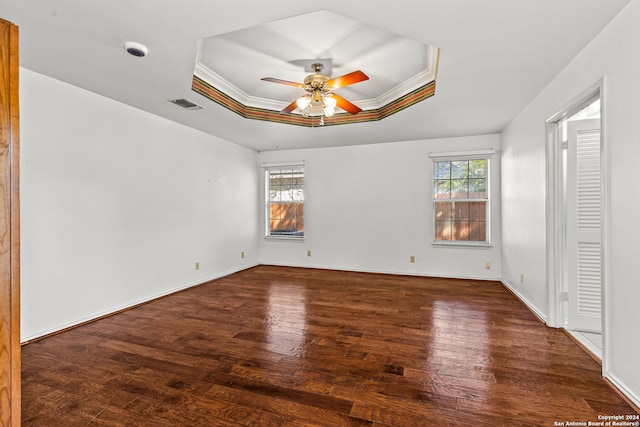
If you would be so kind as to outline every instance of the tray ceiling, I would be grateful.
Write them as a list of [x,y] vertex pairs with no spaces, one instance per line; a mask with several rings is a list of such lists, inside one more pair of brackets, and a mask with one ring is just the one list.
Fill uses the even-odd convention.
[[312,73],[311,64],[320,62],[324,67],[321,73],[332,78],[360,69],[368,76],[369,80],[338,89],[337,93],[365,110],[355,116],[343,112],[326,120],[327,125],[379,120],[434,95],[439,48],[324,10],[271,22],[261,25],[201,39],[198,43],[193,88],[198,93],[232,110],[244,117],[290,124],[313,126],[318,122],[312,117],[303,119],[297,109],[290,115],[277,113],[306,92],[299,88],[268,83],[259,79],[266,76],[302,83],[306,75]]
[[[627,5],[630,0],[482,0],[460,0],[448,2],[433,0],[399,0],[391,2],[364,0],[326,0],[322,3],[293,0],[181,0],[151,0],[91,2],[76,0],[0,0],[0,16],[20,26],[20,66],[229,141],[258,151],[380,143],[498,133]],[[296,96],[295,89],[258,80],[262,77],[299,79],[296,60],[331,57],[334,76],[343,70],[361,69],[372,78],[337,92],[354,101],[371,98],[374,83],[394,87],[409,75],[394,77],[394,61],[383,60],[385,54],[396,55],[399,61],[417,61],[420,57],[403,53],[407,47],[391,40],[398,36],[440,49],[436,95],[381,120],[340,126],[314,127],[290,126],[263,120],[249,120],[191,89],[198,50],[198,41],[218,36],[228,50],[222,63],[210,65],[232,82],[244,92],[282,103]],[[311,19],[303,24],[290,18],[314,16],[319,12],[333,16],[337,23],[326,31]],[[129,40],[148,46],[148,56],[138,59],[127,54],[122,45]],[[231,60],[248,51],[257,46],[251,61],[264,57],[264,65],[233,65]],[[169,101],[186,98],[205,108],[187,110]],[[359,35],[372,28],[382,31],[367,38]],[[229,73],[224,67],[239,67]],[[274,29],[272,23],[286,24]]]

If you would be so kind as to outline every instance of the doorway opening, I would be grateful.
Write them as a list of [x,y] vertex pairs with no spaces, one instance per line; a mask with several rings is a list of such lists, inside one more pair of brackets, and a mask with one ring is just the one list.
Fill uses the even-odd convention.
[[548,136],[548,188],[550,196],[548,215],[549,223],[548,227],[549,295],[550,312],[554,326],[564,328],[591,353],[602,361],[604,352],[603,335],[605,330],[603,326],[604,244],[604,179],[602,155],[603,151],[601,97],[601,84],[597,84],[573,102],[547,122]]

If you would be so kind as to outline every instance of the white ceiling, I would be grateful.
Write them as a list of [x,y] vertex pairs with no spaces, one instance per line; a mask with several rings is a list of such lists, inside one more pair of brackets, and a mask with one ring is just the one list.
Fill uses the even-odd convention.
[[[360,69],[367,74],[369,80],[342,88],[338,91],[340,95],[364,108],[360,101],[376,98],[395,89],[410,79],[430,68],[429,45],[323,10],[275,21],[241,30],[206,38],[202,41],[198,63],[207,71],[211,71],[242,93],[260,99],[281,101],[275,110],[279,111],[306,92],[298,88],[261,81],[261,77],[273,77],[299,83],[303,81],[305,76],[312,73],[311,69],[305,70],[305,66],[315,62],[326,64],[321,73],[334,78]],[[205,74],[201,77],[221,90]],[[421,81],[419,86],[426,84],[430,81]],[[418,86],[405,90],[403,95]]]
[[[631,0],[395,0],[327,0],[321,3],[304,0],[123,0],[101,1],[65,0],[0,0],[0,16],[20,26],[21,66],[259,151],[386,142],[497,133]],[[230,33],[318,10],[323,10],[425,44],[435,45],[441,49],[435,96],[377,122],[311,128],[246,119],[190,90],[199,39]],[[146,58],[134,58],[123,51],[124,41],[136,41],[147,46],[150,52]],[[166,101],[175,98],[188,98],[204,106],[204,110],[188,111]],[[313,45],[315,37],[299,36],[302,49],[323,56],[321,45]],[[383,53],[375,45],[362,53],[381,62]],[[308,73],[295,80],[288,73],[265,70],[272,77],[298,81]],[[337,58],[335,62],[355,66],[349,59]],[[353,70],[334,69],[333,76]],[[231,52],[226,61],[240,60]],[[260,41],[262,45],[270,43],[265,35]],[[251,40],[241,40],[245,47],[251,45]]]

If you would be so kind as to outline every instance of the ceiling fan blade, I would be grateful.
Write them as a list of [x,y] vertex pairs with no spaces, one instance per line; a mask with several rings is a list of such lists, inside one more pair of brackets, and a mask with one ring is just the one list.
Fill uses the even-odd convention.
[[336,78],[329,80],[326,85],[330,88],[335,89],[346,86],[363,81],[370,79],[366,74],[359,70]]
[[297,108],[297,99],[280,111],[281,114],[290,113]]
[[303,84],[289,81],[270,77],[264,77],[266,78],[261,78],[261,80],[271,82],[278,83],[286,85],[293,86],[301,88],[303,88],[306,86]]
[[351,114],[356,114],[363,110],[362,109],[349,101],[334,93],[332,95],[333,97],[336,101],[336,105]]

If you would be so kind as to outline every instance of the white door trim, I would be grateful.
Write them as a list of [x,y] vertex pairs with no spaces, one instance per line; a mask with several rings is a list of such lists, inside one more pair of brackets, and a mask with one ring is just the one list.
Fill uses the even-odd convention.
[[559,123],[559,119],[549,119],[546,124],[547,144],[546,150],[547,164],[546,182],[547,192],[546,227],[546,238],[548,302],[547,326],[559,328],[564,326],[564,312],[562,295],[564,291],[565,275],[564,263],[562,259],[565,252],[564,246],[565,240],[563,182],[563,150]]
[[547,285],[548,301],[547,326],[559,328],[565,326],[564,286],[566,282],[565,260],[565,202],[563,184],[564,177],[563,150],[559,123],[580,109],[590,100],[599,95],[601,102],[601,147],[602,231],[602,328],[603,339],[602,360],[603,376],[608,372],[607,358],[608,340],[608,311],[606,307],[608,291],[608,266],[609,242],[608,237],[609,223],[608,182],[606,178],[608,174],[606,118],[605,103],[605,81],[603,77],[570,101],[565,107],[546,121],[546,185],[547,195],[546,218]]

